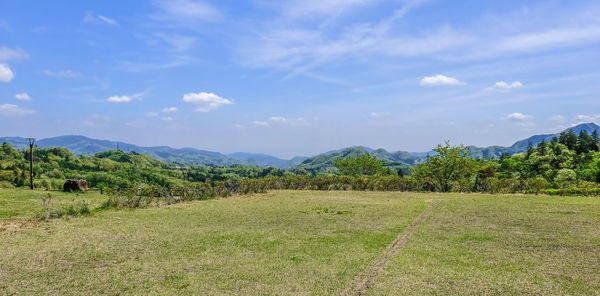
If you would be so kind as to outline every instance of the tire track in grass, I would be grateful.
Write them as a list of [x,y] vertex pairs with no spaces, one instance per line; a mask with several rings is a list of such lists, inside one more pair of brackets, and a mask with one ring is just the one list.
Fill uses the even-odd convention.
[[366,267],[364,271],[357,275],[349,285],[341,292],[340,296],[364,295],[371,286],[373,282],[381,273],[396,254],[401,250],[411,237],[417,227],[425,221],[431,213],[437,204],[437,202],[433,202],[416,218],[406,230],[398,234],[398,235],[390,245],[388,245],[381,255],[374,260]]

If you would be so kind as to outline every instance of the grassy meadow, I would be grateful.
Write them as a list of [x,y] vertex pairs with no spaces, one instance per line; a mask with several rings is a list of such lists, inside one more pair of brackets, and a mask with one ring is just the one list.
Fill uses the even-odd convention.
[[9,221],[30,219],[42,211],[43,207],[41,197],[46,197],[49,193],[52,197],[53,206],[58,208],[70,205],[84,202],[88,204],[90,208],[96,208],[105,200],[106,196],[100,195],[99,191],[91,191],[85,194],[75,193],[67,193],[59,191],[31,190],[21,188],[19,189],[0,189],[0,221]]
[[[397,237],[404,235],[405,240],[388,260],[380,261],[381,272],[372,277],[364,291],[368,295],[419,295],[493,294],[600,295],[600,199],[585,197],[559,197],[512,195],[301,191],[274,191],[264,194],[182,203],[169,206],[101,211],[85,217],[55,219],[29,226],[0,232],[0,295],[78,295],[82,294],[141,295],[336,295],[345,290],[382,255]],[[20,220],[39,209],[40,201],[17,202],[33,194],[24,190],[0,190],[0,212],[4,221]],[[56,194],[56,200],[72,201],[74,194]],[[87,195],[91,203],[100,204],[102,196]],[[426,211],[431,211],[425,219],[421,215]]]

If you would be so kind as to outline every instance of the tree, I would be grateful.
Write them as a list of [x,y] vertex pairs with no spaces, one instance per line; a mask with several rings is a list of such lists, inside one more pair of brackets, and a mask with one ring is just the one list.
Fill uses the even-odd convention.
[[545,155],[546,153],[546,142],[543,138],[542,141],[538,144],[537,149],[539,154],[541,155]]
[[595,151],[599,151],[600,149],[600,137],[597,130],[594,130],[592,133],[591,138],[592,136],[592,149]]
[[593,149],[594,143],[594,141],[592,137],[584,130],[582,130],[579,134],[577,141],[577,145],[576,145],[575,149],[577,153],[586,153]]
[[569,129],[568,132],[563,132],[561,133],[559,138],[559,142],[564,145],[567,146],[568,149],[573,150],[574,150],[577,145],[577,142],[578,138],[574,131],[571,129]]
[[440,144],[432,150],[438,153],[432,156],[428,154],[426,162],[414,168],[414,177],[423,181],[427,189],[445,192],[451,191],[453,183],[464,181],[472,175],[474,167],[472,159],[468,157],[469,151],[464,145],[456,146],[451,146],[447,140],[444,145]]
[[532,154],[534,150],[533,145],[530,141],[528,144],[528,147],[526,153],[526,159],[528,159]]
[[389,169],[384,167],[385,163],[373,156],[368,153],[365,153],[357,157],[347,157],[343,159],[336,159],[333,163],[334,166],[341,170],[344,175],[358,176],[365,175],[369,176],[379,174],[389,174]]
[[562,188],[565,188],[575,183],[577,179],[577,175],[576,175],[575,171],[574,171],[570,169],[563,169],[559,170],[555,178],[555,181],[558,186]]

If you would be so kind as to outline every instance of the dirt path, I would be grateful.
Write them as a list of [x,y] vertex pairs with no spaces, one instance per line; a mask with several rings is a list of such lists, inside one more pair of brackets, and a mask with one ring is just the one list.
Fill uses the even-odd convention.
[[406,230],[398,235],[391,244],[387,246],[380,256],[371,262],[362,273],[358,274],[350,284],[344,289],[340,295],[344,296],[357,295],[365,295],[365,293],[380,274],[385,268],[389,262],[399,251],[405,245],[419,225],[424,222],[433,210],[437,203],[438,202],[433,202],[416,218]]

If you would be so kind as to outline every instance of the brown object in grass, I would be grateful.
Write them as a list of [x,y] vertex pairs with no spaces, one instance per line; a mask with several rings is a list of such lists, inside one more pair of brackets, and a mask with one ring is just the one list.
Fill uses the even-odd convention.
[[86,180],[72,179],[68,179],[64,184],[62,189],[66,192],[81,191],[85,193],[88,191],[87,181]]

